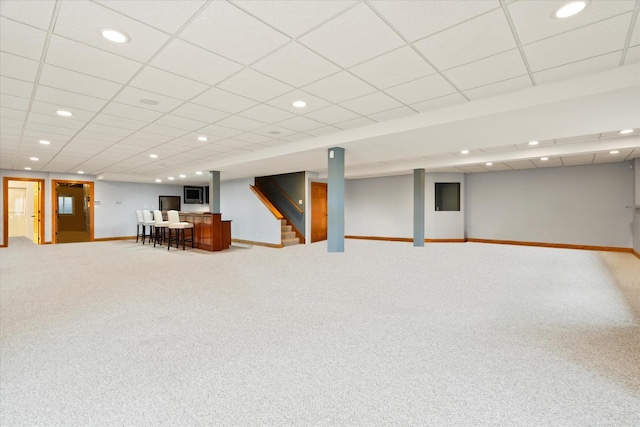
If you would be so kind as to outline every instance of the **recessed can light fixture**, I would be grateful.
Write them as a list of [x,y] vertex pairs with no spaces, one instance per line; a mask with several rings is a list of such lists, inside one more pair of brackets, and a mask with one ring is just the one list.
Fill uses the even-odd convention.
[[272,130],[272,131],[267,132],[272,135],[277,135],[281,133],[281,132],[276,130]]
[[154,159],[158,158],[158,155],[156,154],[150,154],[149,157]]
[[51,143],[50,141],[46,140],[39,140],[39,143],[43,145],[50,145]]
[[150,99],[140,99],[139,102],[143,104],[150,105],[158,105],[159,103],[160,102]]
[[30,157],[30,160],[33,161],[39,161],[39,158],[35,157]]
[[180,174],[179,177],[182,178],[186,178],[186,175],[182,174]]
[[299,100],[297,100],[293,102],[292,105],[297,108],[303,108],[307,105],[305,101]]
[[484,164],[487,166],[491,166],[494,164],[492,162],[488,162]]
[[168,177],[168,180],[172,180],[176,179],[172,176]]
[[32,168],[30,167],[24,167],[24,170],[32,170]]
[[624,129],[626,130],[622,130],[618,133],[623,134],[629,134],[634,132],[634,130],[632,129]]
[[65,117],[69,117],[73,116],[73,113],[65,110],[57,110],[56,113],[57,114],[60,116]]
[[539,141],[537,141],[533,140],[535,141],[531,141],[527,144],[531,146],[532,146],[540,144],[539,143]]
[[540,161],[546,161],[550,159],[547,157],[542,157],[541,156]]
[[196,173],[195,171],[196,175],[201,175],[204,173],[201,171],[196,171]]
[[609,151],[609,154],[618,154],[620,153],[619,150],[613,150]]
[[127,43],[130,41],[130,37],[124,32],[109,28],[100,28],[99,31],[102,36],[103,37],[108,40],[115,43]]
[[163,181],[160,179],[156,179],[155,182],[160,183]]
[[197,139],[199,141],[204,142],[208,141],[208,137],[206,136],[198,136]]
[[82,171],[77,171],[78,174],[83,174],[86,172]]
[[554,16],[558,18],[567,18],[575,15],[583,11],[587,5],[586,1],[572,1],[564,5],[555,11]]
[[460,153],[463,154],[468,154],[469,152],[469,150],[468,150],[464,149],[466,150],[461,150]]

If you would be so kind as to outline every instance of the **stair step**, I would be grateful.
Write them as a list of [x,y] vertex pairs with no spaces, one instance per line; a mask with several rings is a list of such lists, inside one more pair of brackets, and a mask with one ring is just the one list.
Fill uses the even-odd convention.
[[281,219],[281,224],[284,226],[288,225],[287,224],[287,220],[285,219]]
[[282,239],[282,241],[281,241],[283,246],[287,246],[298,245],[299,243],[299,238],[288,238],[286,239]]
[[283,232],[281,233],[281,237],[282,239],[286,239],[295,238],[296,237],[296,233],[293,231],[289,231],[287,232]]
[[292,226],[290,225],[286,225],[288,226],[281,226],[281,232],[288,232],[292,231]]

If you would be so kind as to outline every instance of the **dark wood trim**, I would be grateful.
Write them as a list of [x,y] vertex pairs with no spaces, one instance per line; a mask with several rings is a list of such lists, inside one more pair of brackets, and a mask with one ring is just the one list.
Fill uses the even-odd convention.
[[51,243],[53,244],[57,243],[57,238],[56,234],[57,226],[57,217],[56,213],[58,208],[57,204],[58,200],[57,197],[56,186],[58,183],[73,184],[88,184],[90,189],[89,194],[90,203],[89,207],[90,235],[90,241],[94,241],[94,204],[95,200],[94,193],[94,181],[68,180],[51,180],[52,186],[52,203],[51,207],[52,211],[52,239]]
[[363,236],[345,235],[346,240],[347,239],[368,240],[384,241],[403,242],[413,242],[413,239],[409,238],[384,237],[380,236]]
[[573,249],[584,250],[601,251],[622,252],[632,252],[631,248],[614,247],[606,246],[581,245],[538,242],[515,241],[507,240],[479,239],[475,238],[467,238],[468,242],[498,244],[503,244],[527,246],[545,247],[554,248]]
[[9,181],[15,181],[38,182],[41,192],[39,199],[39,234],[41,242],[43,242],[45,237],[44,235],[45,229],[45,205],[44,201],[45,195],[45,179],[39,178],[9,177],[4,177],[3,182],[3,243],[1,247],[8,247],[8,235],[9,231],[8,216],[8,185]]
[[632,248],[631,250],[632,254],[638,258],[639,260],[640,258],[640,253],[636,251],[636,250]]
[[94,240],[92,241],[98,242],[109,241],[128,240],[135,240],[136,238],[136,236],[119,236],[121,237],[116,237],[98,238],[94,238]]
[[468,240],[464,238],[460,239],[433,239],[425,238],[425,242],[428,243],[464,243]]
[[252,191],[274,216],[276,219],[280,220],[284,218],[282,214],[279,211],[269,200],[259,187],[250,185],[250,188]]
[[283,248],[284,246],[280,243],[281,244],[276,244],[260,242],[253,241],[240,239],[235,239],[235,238],[231,241],[237,243],[250,245],[261,246],[272,248]]

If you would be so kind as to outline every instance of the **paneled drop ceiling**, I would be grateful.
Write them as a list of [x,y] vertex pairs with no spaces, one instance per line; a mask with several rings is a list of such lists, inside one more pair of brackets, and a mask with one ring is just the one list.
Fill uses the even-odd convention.
[[[312,1],[98,0],[0,0],[0,168],[95,175],[104,179],[145,182],[175,178],[174,182],[197,183],[207,179],[195,171],[220,170],[223,179],[308,170],[326,174],[326,152],[329,147],[345,147],[347,178],[409,173],[414,167],[433,171],[478,172],[624,161],[640,156],[640,0],[590,0],[582,13],[562,20],[551,15],[567,1],[537,0]],[[116,44],[101,37],[100,28],[115,28],[130,37],[129,43]],[[57,116],[58,109],[74,113],[68,118]],[[305,109],[292,106],[296,100],[306,101]],[[631,134],[620,135],[622,129],[635,129]]]

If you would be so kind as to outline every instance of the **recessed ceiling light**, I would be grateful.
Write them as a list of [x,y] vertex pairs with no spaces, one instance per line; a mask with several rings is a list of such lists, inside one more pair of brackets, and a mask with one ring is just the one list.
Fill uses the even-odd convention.
[[201,171],[196,171],[196,173],[195,171],[196,175],[201,175],[204,173]]
[[468,150],[464,149],[466,150],[461,150],[460,153],[463,154],[468,154],[469,152],[469,150]]
[[281,133],[281,132],[276,130],[272,130],[272,131],[267,132],[272,135],[277,135]]
[[208,141],[208,137],[206,136],[198,136],[197,138],[198,140],[203,142]]
[[77,171],[78,174],[83,174],[86,172],[82,171]]
[[484,164],[487,166],[491,166],[494,164],[492,162],[488,162]]
[[627,134],[632,133],[635,131],[632,129],[624,129],[626,130],[622,130],[618,133],[623,134]]
[[532,146],[540,144],[539,143],[539,141],[537,141],[533,140],[535,141],[531,141],[527,144],[531,146]]
[[158,105],[159,103],[160,102],[150,99],[140,99],[139,102],[148,105]]
[[56,113],[57,114],[60,116],[65,117],[69,117],[73,116],[73,113],[65,110],[57,110]]
[[32,170],[32,168],[30,167],[24,167],[24,170]]
[[170,180],[174,180],[175,178],[171,176],[167,178]]
[[292,103],[293,106],[297,108],[303,108],[307,106],[306,102],[301,100],[297,100]]
[[610,153],[608,154],[619,154],[619,150],[612,150],[608,152]]
[[575,15],[579,13],[585,9],[586,5],[586,1],[574,1],[565,4],[554,13],[555,17],[560,18],[567,18]]
[[161,179],[157,179],[156,178],[155,182],[159,183],[163,181]]
[[546,161],[550,159],[547,157],[542,157],[541,156],[540,161]]
[[149,157],[154,159],[158,158],[158,155],[156,154],[150,154]]
[[125,33],[114,29],[106,28],[100,28],[100,34],[106,39],[112,42],[117,43],[128,43],[130,40],[129,36]]
[[182,178],[186,178],[186,175],[182,174],[180,174],[179,177]]
[[46,140],[39,140],[39,143],[43,145],[50,145],[51,143],[50,141]]
[[39,158],[35,157],[30,157],[30,160],[33,161],[39,161]]

